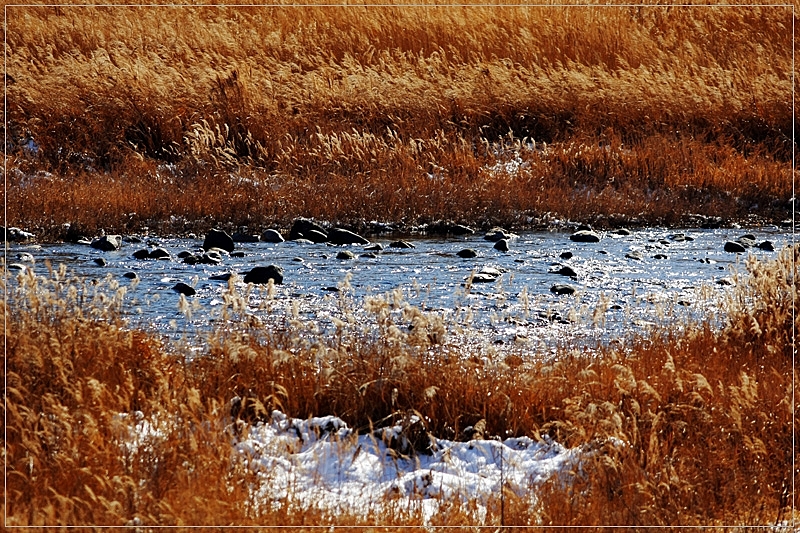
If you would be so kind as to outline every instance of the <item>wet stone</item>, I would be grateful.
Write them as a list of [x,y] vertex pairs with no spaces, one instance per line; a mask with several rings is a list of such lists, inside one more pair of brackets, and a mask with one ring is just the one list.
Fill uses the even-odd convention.
[[318,244],[328,242],[328,237],[326,233],[315,230],[310,230],[305,233],[303,233],[303,237],[309,240],[313,243]]
[[209,277],[210,280],[221,281],[226,281],[230,280],[233,275],[232,273],[228,272],[216,275],[214,275]]
[[267,284],[271,278],[275,284],[282,284],[284,277],[283,269],[281,267],[274,265],[270,265],[265,267],[254,267],[245,275],[244,280],[245,283],[261,284]]
[[128,271],[130,272],[125,272],[122,276],[128,279],[138,279],[138,277],[139,277],[137,273],[132,271]]
[[564,276],[573,277],[577,277],[577,273],[572,267],[568,266],[563,266],[557,270],[553,271],[553,273],[558,274]]
[[724,251],[731,253],[743,253],[746,251],[746,247],[740,243],[732,241],[727,241],[724,246]]
[[625,254],[625,257],[629,259],[636,260],[640,261],[643,260],[643,256],[641,252],[636,251],[632,251]]
[[352,260],[356,258],[356,256],[353,252],[346,250],[337,253],[336,258],[340,260]]
[[508,240],[506,239],[501,239],[495,243],[493,247],[495,249],[502,252],[507,252],[509,251],[509,247]]
[[400,240],[392,242],[389,246],[390,248],[407,249],[415,248],[415,245],[406,241]]
[[172,290],[186,296],[192,296],[196,294],[196,290],[188,284],[182,282],[178,282],[177,284],[172,287]]
[[112,251],[119,250],[122,244],[122,237],[119,235],[105,235],[93,240],[90,245],[93,248],[98,249],[104,251]]
[[593,243],[600,242],[601,239],[599,235],[593,231],[589,230],[579,230],[571,235],[570,238],[573,242],[589,243]]
[[285,241],[282,235],[277,230],[273,229],[267,229],[261,234],[260,239],[262,242],[275,243],[280,243]]
[[384,247],[381,243],[375,243],[368,246],[365,246],[364,249],[366,251],[381,251],[385,248]]
[[571,295],[575,293],[576,289],[570,285],[564,284],[554,284],[550,289],[551,292],[558,295]]
[[668,257],[664,254],[657,254],[652,257],[655,259],[659,259],[659,260],[663,259],[667,259]]
[[573,257],[573,253],[568,251],[560,254],[559,257],[563,259],[570,259]]
[[766,251],[775,251],[774,243],[771,241],[766,240],[762,242],[757,245],[759,249]]
[[473,249],[468,248],[466,249],[461,250],[455,254],[459,257],[464,258],[473,258],[477,256],[477,252]]
[[108,262],[103,258],[96,258],[92,261],[97,265],[102,267],[107,266]]
[[141,249],[134,252],[133,255],[134,258],[141,260],[149,258],[149,251],[145,249]]
[[231,236],[223,230],[212,229],[206,236],[202,248],[207,251],[213,248],[219,248],[228,252],[232,252],[234,249],[234,242]]
[[151,259],[163,260],[167,260],[171,259],[171,255],[166,249],[162,248],[157,248],[149,252],[148,257]]

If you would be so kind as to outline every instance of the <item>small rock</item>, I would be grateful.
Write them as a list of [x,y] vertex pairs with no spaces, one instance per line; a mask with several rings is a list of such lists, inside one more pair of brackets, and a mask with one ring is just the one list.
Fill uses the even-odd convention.
[[391,243],[390,243],[389,247],[392,248],[406,249],[415,248],[415,245],[406,241],[400,240],[399,240]]
[[171,288],[177,292],[186,296],[192,296],[196,294],[196,290],[192,287],[182,282],[179,282]]
[[151,251],[150,251],[148,256],[150,259],[163,260],[171,260],[171,255],[167,250],[163,248],[157,248]]
[[502,252],[508,252],[509,250],[508,240],[506,239],[501,239],[495,243],[494,248],[494,249],[498,250]]
[[212,265],[219,265],[222,261],[222,257],[218,252],[214,251],[208,251],[198,258],[198,263]]
[[185,257],[184,256],[183,263],[189,265],[194,265],[200,262],[200,258],[197,256],[193,255],[190,255]]
[[473,258],[477,256],[477,252],[473,249],[468,248],[466,249],[460,250],[456,255],[462,258]]
[[208,251],[212,248],[219,248],[229,253],[233,251],[235,246],[232,237],[227,232],[220,230],[212,229],[206,236],[202,246],[204,250]]
[[133,253],[133,257],[137,259],[142,260],[149,258],[149,251],[146,249],[141,249],[139,250],[138,250]]
[[270,265],[265,267],[255,267],[246,274],[244,278],[244,283],[264,284],[268,283],[271,278],[275,284],[282,284],[284,276],[283,275],[283,270],[280,266]]
[[245,233],[241,232],[235,232],[231,237],[234,243],[253,243],[259,241],[259,236]]
[[559,257],[563,259],[569,259],[573,257],[573,253],[568,251],[561,253]]
[[105,235],[93,240],[90,245],[92,248],[99,249],[103,251],[112,251],[119,250],[122,244],[122,237],[119,235]]
[[300,263],[304,262],[304,259],[300,257],[295,257],[291,260],[295,262],[300,262]]
[[562,284],[554,284],[550,289],[550,291],[558,295],[571,295],[575,293],[576,289],[570,285]]
[[375,243],[365,247],[364,248],[365,251],[381,251],[385,248],[384,247],[381,243]]
[[631,231],[625,228],[620,228],[616,230],[613,232],[617,235],[623,236],[627,236],[631,235]]
[[369,240],[351,231],[341,228],[334,228],[328,232],[328,241],[337,245],[348,245],[353,244],[364,245],[369,244]]
[[209,280],[222,281],[229,281],[233,275],[232,273],[228,272],[225,273],[211,276],[210,276]]
[[724,244],[724,251],[731,253],[744,253],[746,250],[745,246],[738,242],[729,241]]
[[311,231],[316,231],[325,235],[327,241],[327,236],[324,229],[318,224],[309,219],[303,218],[299,218],[294,221],[289,235],[288,240],[296,240],[301,238],[305,238],[311,240],[308,234]]
[[230,253],[230,257],[237,258],[241,258],[245,257],[245,252],[243,251],[235,251]]
[[26,266],[20,263],[11,263],[7,265],[7,269],[10,270],[18,270],[22,271],[26,270]]
[[666,255],[662,254],[657,254],[652,257],[655,259],[659,259],[659,260],[663,259],[667,259],[668,258]]
[[758,248],[766,251],[775,251],[774,243],[771,241],[766,240],[762,242],[757,245]]
[[143,239],[135,235],[129,235],[124,237],[123,236],[123,241],[127,243],[136,244],[141,244],[143,241]]
[[183,250],[177,254],[177,257],[180,259],[184,259],[187,257],[192,255],[192,253],[191,252],[187,250]]
[[495,227],[490,230],[484,237],[484,239],[492,242],[496,242],[503,239],[510,240],[518,235],[508,232],[504,229],[499,227]]
[[302,238],[297,238],[292,241],[298,244],[309,245],[314,244],[314,242],[308,239]]
[[352,260],[356,258],[356,256],[353,252],[346,250],[342,251],[341,251],[336,255],[336,259],[343,260]]
[[379,256],[378,255],[372,252],[367,252],[361,255],[362,258],[370,258],[375,259]]
[[98,258],[96,258],[92,261],[97,265],[102,267],[107,266],[108,263],[107,262],[104,258],[100,257]]
[[275,243],[280,243],[285,241],[282,235],[277,230],[273,229],[267,229],[261,234],[260,239],[262,242]]
[[572,267],[568,266],[562,266],[561,268],[555,271],[553,271],[553,273],[565,276],[572,277],[577,277],[577,273]]
[[625,254],[625,257],[629,259],[636,260],[640,261],[643,260],[643,256],[641,252],[637,251],[632,251]]
[[599,235],[593,231],[589,230],[581,230],[574,233],[570,236],[570,240],[575,242],[592,243],[600,242],[601,239]]
[[136,279],[139,277],[136,272],[130,271],[129,272],[125,272],[122,276],[128,279]]

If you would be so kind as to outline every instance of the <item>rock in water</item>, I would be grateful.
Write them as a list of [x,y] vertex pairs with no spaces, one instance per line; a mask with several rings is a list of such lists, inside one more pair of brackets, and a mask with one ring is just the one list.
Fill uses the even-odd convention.
[[208,250],[212,248],[219,248],[228,252],[229,253],[234,250],[234,242],[231,236],[226,231],[213,229],[207,234],[203,244],[203,249]]
[[165,260],[171,260],[171,255],[167,250],[163,248],[156,248],[149,252],[148,256],[150,259]]
[[113,251],[117,250],[121,247],[122,243],[122,237],[119,235],[106,235],[95,239],[91,243],[91,247],[97,249],[104,251]]
[[727,241],[724,246],[724,251],[731,253],[744,253],[746,250],[745,246],[737,242],[731,241]]
[[590,230],[581,230],[574,233],[570,236],[570,240],[575,242],[594,243],[601,241],[600,235]]
[[179,282],[171,288],[177,292],[186,296],[192,296],[196,294],[196,290],[192,287],[187,284],[182,282]]
[[575,293],[575,288],[569,285],[563,284],[556,284],[551,287],[550,291],[558,295],[571,295]]
[[494,248],[495,249],[504,252],[508,252],[509,248],[508,239],[501,239],[495,243]]
[[473,258],[478,256],[477,252],[473,249],[468,248],[466,249],[461,250],[455,254],[462,258]]
[[761,242],[763,243],[758,244],[758,248],[767,251],[775,251],[774,244],[772,241],[765,241]]
[[260,238],[262,242],[277,243],[284,242],[285,239],[283,237],[277,230],[273,229],[267,229],[261,234]]
[[352,252],[346,250],[342,251],[341,251],[337,254],[336,258],[340,260],[352,260],[356,258],[355,254]]
[[271,265],[264,267],[255,267],[246,274],[244,278],[244,283],[263,284],[267,284],[271,278],[275,284],[282,284],[284,276],[283,274],[283,270],[280,266]]
[[363,237],[355,233],[345,229],[339,228],[334,228],[328,232],[328,241],[337,245],[344,245],[355,244],[364,245],[369,244],[370,241]]
[[483,238],[491,242],[496,242],[502,240],[502,239],[509,240],[517,236],[512,233],[508,232],[504,229],[499,227],[495,227],[490,230]]
[[406,241],[400,240],[399,240],[391,243],[390,243],[389,247],[391,248],[408,249],[415,248],[415,245]]
[[300,238],[305,238],[313,241],[307,233],[313,230],[321,233],[327,237],[327,235],[323,227],[309,219],[303,218],[299,218],[294,221],[289,235],[288,240],[296,240]]

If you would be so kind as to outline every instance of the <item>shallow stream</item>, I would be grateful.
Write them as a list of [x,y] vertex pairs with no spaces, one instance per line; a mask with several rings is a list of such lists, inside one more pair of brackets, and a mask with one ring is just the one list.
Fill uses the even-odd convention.
[[[767,259],[777,254],[752,246],[745,255],[725,252],[724,244],[749,233],[759,242],[772,241],[776,251],[791,242],[791,234],[772,226],[754,229],[706,229],[674,230],[659,228],[633,230],[629,236],[605,232],[600,243],[573,243],[566,232],[527,232],[511,240],[509,252],[500,252],[481,234],[464,237],[404,239],[415,248],[401,249],[388,247],[393,238],[371,238],[386,247],[369,258],[362,246],[334,247],[323,244],[277,243],[237,243],[235,251],[244,253],[243,257],[224,257],[220,265],[188,265],[176,256],[183,250],[198,251],[203,239],[145,237],[142,243],[125,242],[119,251],[104,252],[79,244],[10,245],[7,263],[19,263],[41,275],[47,275],[47,265],[65,264],[70,275],[98,280],[109,277],[128,287],[125,310],[134,325],[172,335],[210,328],[229,283],[209,278],[229,272],[240,274],[236,289],[244,293],[243,275],[254,266],[278,265],[284,269],[284,283],[277,286],[269,307],[271,316],[295,312],[318,321],[323,329],[329,326],[340,311],[344,295],[358,309],[366,296],[384,295],[399,288],[408,304],[442,315],[446,324],[479,328],[484,341],[504,345],[552,347],[563,342],[585,345],[617,338],[658,323],[681,324],[690,317],[715,316],[720,298],[729,290],[733,271],[744,272],[744,257],[749,254]],[[180,295],[172,289],[178,281],[195,287],[197,294],[188,298],[195,307],[190,318],[179,310]],[[173,257],[168,260],[138,260],[132,256],[136,250],[164,247]],[[258,288],[249,293],[250,312],[263,314],[267,292]],[[471,275],[489,267],[503,272],[493,283],[468,282]],[[577,290],[573,295],[558,295],[550,291],[555,284],[569,284]],[[477,251],[478,256],[467,260],[455,254],[468,247]],[[342,260],[335,257],[344,248],[356,253],[357,259]],[[578,275],[572,277],[554,273],[567,265]],[[99,257],[107,260],[105,267],[94,263]],[[136,271],[137,281],[122,276]],[[642,259],[630,258],[631,252],[638,252]],[[572,258],[562,258],[564,251],[573,253]]]

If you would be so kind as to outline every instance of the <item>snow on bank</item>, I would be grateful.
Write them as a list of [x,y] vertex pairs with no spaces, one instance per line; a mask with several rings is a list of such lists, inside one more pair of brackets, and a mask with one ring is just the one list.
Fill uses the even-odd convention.
[[[413,457],[403,456],[387,446],[386,442],[371,435],[359,435],[338,418],[324,417],[307,420],[291,419],[275,410],[269,423],[260,423],[251,427],[247,435],[235,444],[241,458],[258,476],[261,484],[254,488],[254,508],[265,508],[289,498],[305,508],[317,508],[365,516],[373,512],[377,513],[390,501],[404,509],[421,511],[426,522],[436,513],[440,504],[477,503],[476,520],[485,518],[486,506],[491,498],[499,498],[501,485],[530,501],[535,501],[535,488],[556,473],[573,469],[578,463],[580,452],[546,439],[540,443],[528,438],[511,438],[504,441],[486,440],[459,442],[436,439],[436,449],[431,455],[417,454]],[[402,427],[394,426],[388,431],[398,435]]]

